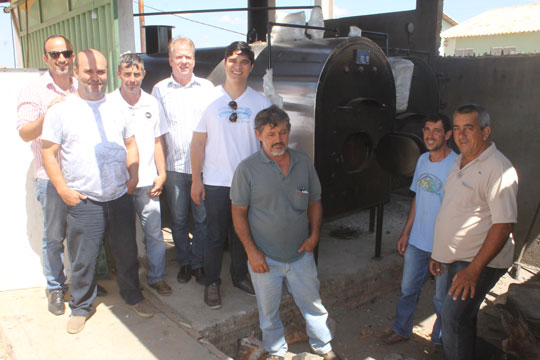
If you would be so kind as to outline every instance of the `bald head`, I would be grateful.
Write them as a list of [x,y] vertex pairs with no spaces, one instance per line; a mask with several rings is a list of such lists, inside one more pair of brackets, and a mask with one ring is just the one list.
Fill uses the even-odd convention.
[[97,50],[93,49],[88,49],[82,51],[77,54],[75,61],[74,73],[78,80],[78,93],[80,97],[86,100],[98,100],[104,97],[107,83],[107,61],[103,54]]

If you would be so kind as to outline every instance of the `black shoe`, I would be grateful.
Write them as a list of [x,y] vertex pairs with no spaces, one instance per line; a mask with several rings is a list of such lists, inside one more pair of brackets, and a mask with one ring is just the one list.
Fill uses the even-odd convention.
[[255,291],[252,284],[251,280],[248,278],[245,279],[239,282],[233,282],[234,287],[236,287],[245,292],[249,295],[254,296],[255,296]]
[[97,296],[100,297],[106,296],[108,293],[108,291],[104,288],[98,284],[97,285]]
[[191,265],[184,265],[186,266],[181,266],[177,276],[177,281],[180,283],[188,283],[191,278]]
[[215,309],[219,309],[221,306],[221,299],[220,294],[219,287],[220,286],[215,283],[212,284],[206,287],[204,295],[204,301],[210,308]]
[[49,293],[48,300],[48,309],[52,314],[56,315],[60,315],[64,314],[65,310],[64,299],[64,295],[62,290],[53,290],[53,291]]
[[201,266],[200,268],[194,269],[192,270],[191,274],[195,277],[195,281],[199,284],[201,285],[205,285],[205,280],[206,278],[204,270]]

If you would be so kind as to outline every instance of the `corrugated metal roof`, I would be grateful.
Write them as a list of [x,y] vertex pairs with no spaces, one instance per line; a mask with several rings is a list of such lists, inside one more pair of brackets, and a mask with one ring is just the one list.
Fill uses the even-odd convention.
[[494,35],[540,31],[540,3],[492,9],[472,18],[441,33],[441,38],[455,38]]

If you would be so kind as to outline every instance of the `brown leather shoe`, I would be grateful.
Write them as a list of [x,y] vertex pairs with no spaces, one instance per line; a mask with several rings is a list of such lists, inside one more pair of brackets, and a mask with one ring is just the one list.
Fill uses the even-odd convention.
[[80,332],[84,329],[86,318],[86,316],[77,316],[71,315],[67,323],[67,332],[70,334],[76,334]]
[[220,294],[219,287],[220,286],[215,283],[212,284],[206,287],[204,295],[204,302],[212,309],[217,309],[221,308],[221,299]]
[[151,288],[155,289],[158,294],[164,296],[168,296],[172,294],[172,290],[170,286],[167,284],[165,280],[161,280],[157,282],[152,284],[148,284]]
[[149,302],[145,299],[143,299],[143,300],[136,304],[130,306],[133,311],[137,313],[140,317],[145,318],[150,318],[154,316],[156,310],[154,306]]
[[382,335],[380,338],[385,345],[391,345],[404,341],[408,341],[409,339],[398,334],[392,330],[391,333],[387,332],[387,333]]

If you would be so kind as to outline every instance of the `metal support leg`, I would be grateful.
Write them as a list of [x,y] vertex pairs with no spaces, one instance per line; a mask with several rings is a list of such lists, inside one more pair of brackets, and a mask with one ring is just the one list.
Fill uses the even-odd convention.
[[375,228],[375,212],[376,206],[370,208],[369,223],[369,232],[370,234],[374,232]]
[[377,206],[377,218],[376,233],[375,254],[375,259],[381,259],[381,246],[382,242],[383,220],[383,212],[384,206],[382,203]]

